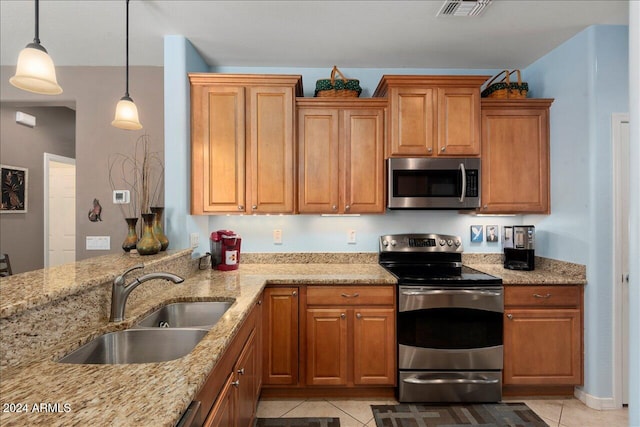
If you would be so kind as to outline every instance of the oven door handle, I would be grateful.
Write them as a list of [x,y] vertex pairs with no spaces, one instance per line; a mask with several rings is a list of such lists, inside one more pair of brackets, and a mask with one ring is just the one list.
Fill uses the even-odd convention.
[[498,297],[502,295],[501,292],[482,290],[448,290],[438,289],[436,290],[422,290],[402,291],[401,294],[405,296],[422,296],[445,295],[462,295],[471,296],[475,295],[480,296],[494,297]]
[[461,194],[459,200],[461,203],[465,201],[464,200],[466,196],[466,171],[463,163],[460,163],[459,168],[461,172],[462,180],[462,185]]
[[417,384],[496,384],[500,381],[497,379],[466,379],[462,378],[458,379],[433,379],[425,380],[413,377],[415,378],[406,378],[401,381],[406,383]]

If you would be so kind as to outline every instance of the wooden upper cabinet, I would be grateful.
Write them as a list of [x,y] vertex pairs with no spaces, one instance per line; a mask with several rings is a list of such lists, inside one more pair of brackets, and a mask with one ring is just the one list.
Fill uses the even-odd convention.
[[550,213],[549,131],[549,108],[553,100],[548,99],[497,100],[486,99],[482,101],[482,192],[481,213]]
[[387,97],[389,101],[388,141],[384,157],[393,157],[412,156],[416,157],[429,156],[452,157],[460,156],[475,157],[480,156],[480,88],[489,76],[434,76],[384,75],[375,91],[373,97]]
[[295,168],[294,113],[295,97],[302,94],[301,76],[273,75],[248,75],[196,73],[189,75],[191,85],[192,137],[191,214],[238,213],[293,213],[295,209]]
[[329,100],[317,99],[298,99],[297,113],[298,117],[298,209],[300,213],[384,213],[384,121],[386,101],[368,99],[346,100]]
[[438,156],[476,156],[480,154],[480,93],[479,88],[471,87],[454,87],[450,88],[438,88]]
[[245,90],[241,87],[196,86],[192,88],[192,189],[191,210],[193,214],[224,212],[238,212],[245,203]]

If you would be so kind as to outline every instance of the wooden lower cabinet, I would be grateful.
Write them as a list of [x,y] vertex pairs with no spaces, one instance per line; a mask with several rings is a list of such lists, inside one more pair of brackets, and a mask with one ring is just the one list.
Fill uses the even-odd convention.
[[[582,286],[505,286],[504,353],[504,361],[503,382],[505,386],[573,386],[583,384],[583,327]],[[536,388],[528,388],[528,393]]]
[[258,337],[261,309],[259,301],[249,315],[231,343],[228,349],[210,373],[203,387],[197,395],[196,400],[201,402],[200,418],[198,424],[207,427],[249,427],[253,426],[256,414],[257,403],[260,393],[260,365],[258,361],[259,350],[258,345],[259,341]]
[[298,381],[298,359],[299,321],[298,317],[299,307],[299,287],[267,287],[264,291],[263,297],[262,320],[262,366],[263,372],[262,381],[263,385],[296,385]]
[[[394,385],[396,377],[395,366],[396,345],[395,340],[395,313],[393,288],[375,287],[371,286],[352,289],[341,287],[308,287],[306,317],[306,334],[305,338],[306,358],[306,386],[377,386]],[[360,301],[372,300],[374,295],[378,296],[381,290],[386,292],[388,296],[379,295],[378,304],[391,304],[386,307],[359,306]],[[338,298],[342,300],[342,306],[331,306]]]

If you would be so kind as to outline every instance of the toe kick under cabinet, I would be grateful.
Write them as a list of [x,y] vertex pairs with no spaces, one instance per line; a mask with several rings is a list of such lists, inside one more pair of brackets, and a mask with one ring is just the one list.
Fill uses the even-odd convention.
[[505,394],[573,394],[573,386],[583,384],[583,287],[554,285],[540,286],[525,285],[521,286],[507,285],[505,289],[504,330],[504,380]]

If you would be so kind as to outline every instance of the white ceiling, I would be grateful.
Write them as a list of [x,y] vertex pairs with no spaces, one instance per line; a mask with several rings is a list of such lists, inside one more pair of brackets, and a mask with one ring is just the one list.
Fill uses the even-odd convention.
[[[163,35],[182,35],[189,39],[207,62],[213,66],[330,67],[335,64],[344,67],[387,68],[524,68],[585,28],[594,24],[628,24],[628,1],[598,0],[494,0],[481,17],[435,17],[445,0],[381,1],[319,1],[305,0],[273,1],[209,1],[131,0],[130,5],[130,65],[163,66]],[[41,0],[40,5],[40,40],[58,66],[122,66],[125,60],[125,0]],[[34,38],[34,2],[30,0],[0,0],[0,64],[15,65],[19,51]]]

